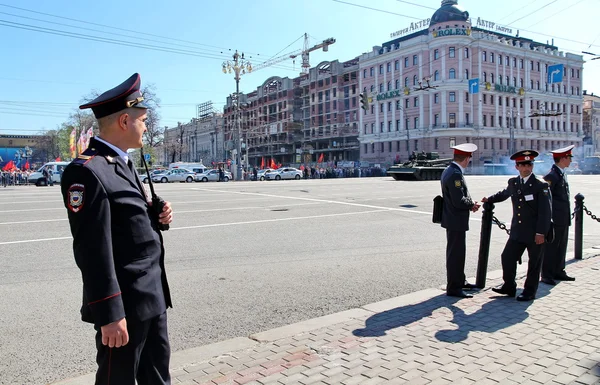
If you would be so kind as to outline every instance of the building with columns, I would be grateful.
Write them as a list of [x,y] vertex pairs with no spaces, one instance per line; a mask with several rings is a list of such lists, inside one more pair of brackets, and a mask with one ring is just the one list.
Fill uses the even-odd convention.
[[213,113],[201,119],[193,118],[187,123],[178,123],[177,127],[166,128],[164,134],[164,144],[162,147],[162,155],[158,158],[161,163],[167,164],[180,161],[185,162],[202,162],[207,166],[214,162],[221,162],[225,160],[226,156],[224,136],[224,123],[222,114]]
[[[371,102],[368,110],[360,114],[360,160],[389,165],[399,158],[404,161],[412,151],[438,152],[441,157],[451,156],[451,145],[465,142],[475,143],[480,148],[472,162],[475,166],[503,161],[514,151],[527,148],[543,153],[559,147],[574,144],[580,147],[583,136],[582,107],[583,103],[582,82],[583,56],[563,52],[550,43],[541,43],[519,36],[519,32],[479,18],[473,18],[453,0],[443,0],[441,8],[429,19],[416,24],[429,27],[419,30],[413,25],[392,35],[403,35],[374,48],[359,58],[359,88],[369,95]],[[562,81],[558,83],[559,76],[551,71],[552,79],[548,79],[548,69],[554,70],[556,65],[562,65]],[[473,79],[477,79],[477,85],[469,85]]]

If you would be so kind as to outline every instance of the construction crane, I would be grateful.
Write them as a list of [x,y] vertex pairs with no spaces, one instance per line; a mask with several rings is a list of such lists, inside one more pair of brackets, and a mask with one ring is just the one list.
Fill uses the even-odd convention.
[[309,47],[309,40],[308,35],[306,32],[304,35],[304,48],[300,50],[267,60],[266,61],[255,66],[251,69],[254,71],[271,66],[286,60],[290,59],[294,59],[301,55],[302,59],[302,67],[301,74],[308,74],[310,69],[309,57],[309,53],[322,48],[324,52],[327,52],[329,45],[333,44],[337,41],[333,38],[329,38],[323,41],[323,42],[312,47]]

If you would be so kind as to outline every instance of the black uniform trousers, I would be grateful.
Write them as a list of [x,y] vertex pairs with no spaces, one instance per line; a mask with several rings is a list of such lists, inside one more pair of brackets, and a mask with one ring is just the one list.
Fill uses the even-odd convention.
[[554,229],[555,235],[553,243],[549,244],[547,249],[545,252],[542,268],[542,278],[546,278],[553,279],[562,275],[565,269],[565,263],[568,241],[568,234],[569,226],[555,226]]
[[462,291],[466,278],[464,272],[466,253],[466,231],[456,231],[447,229],[446,272],[447,270],[447,287],[446,289],[448,293]]
[[110,348],[102,344],[102,338],[100,327],[96,327],[97,360],[98,368],[95,385],[135,385],[137,380],[137,385],[170,385],[171,381],[169,372],[170,346],[167,331],[167,315],[166,310],[163,314],[146,321],[127,320],[127,327],[130,339],[128,344],[119,348]]
[[511,290],[516,290],[516,282],[517,262],[522,256],[526,248],[528,252],[528,267],[526,280],[524,286],[523,294],[535,296],[539,284],[541,267],[544,256],[545,244],[538,245],[534,242],[529,243],[525,243],[509,239],[506,244],[501,256],[503,272],[504,288]]

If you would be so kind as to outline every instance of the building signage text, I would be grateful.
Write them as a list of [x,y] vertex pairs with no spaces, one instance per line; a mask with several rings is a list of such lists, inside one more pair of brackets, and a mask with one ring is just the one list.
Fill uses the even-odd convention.
[[378,94],[377,97],[377,101],[399,97],[401,96],[401,94],[400,90],[396,90],[392,91],[389,91],[385,93]]
[[421,20],[416,22],[412,22],[409,26],[405,28],[389,34],[391,39],[402,36],[409,33],[416,32],[426,27],[428,27],[431,21],[431,17],[427,19]]
[[495,84],[495,91],[510,93],[517,93],[517,91],[516,87],[510,86],[505,85]]
[[513,33],[511,28],[508,28],[500,25],[494,22],[487,21],[482,19],[478,17],[476,22],[476,26],[479,27],[497,31],[500,32],[508,34],[512,34]]
[[448,28],[446,29],[438,30],[434,30],[432,33],[434,38],[448,36],[470,36],[471,32],[471,28]]

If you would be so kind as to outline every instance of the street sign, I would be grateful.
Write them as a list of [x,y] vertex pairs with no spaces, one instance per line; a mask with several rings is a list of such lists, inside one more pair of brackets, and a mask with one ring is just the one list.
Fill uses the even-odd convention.
[[550,84],[559,83],[563,81],[563,64],[557,64],[548,67],[548,81],[546,81]]
[[144,158],[146,161],[150,161],[150,157],[151,158],[150,154],[144,154]]
[[475,94],[479,93],[479,78],[469,79],[469,91],[471,94]]

